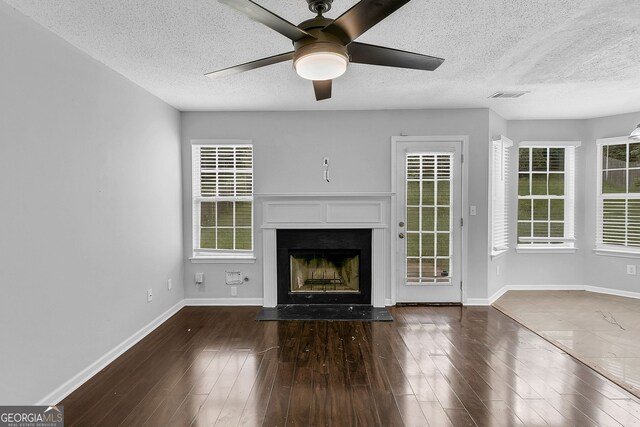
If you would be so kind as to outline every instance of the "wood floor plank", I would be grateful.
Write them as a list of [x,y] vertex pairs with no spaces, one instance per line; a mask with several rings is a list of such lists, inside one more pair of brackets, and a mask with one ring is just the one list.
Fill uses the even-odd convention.
[[63,400],[67,425],[176,426],[404,426],[592,426],[640,426],[640,402],[633,396],[491,307],[391,307],[396,322],[357,322],[309,321],[255,322],[257,307],[186,307]]
[[420,402],[420,406],[424,415],[428,421],[429,427],[454,427],[446,413],[443,407],[437,401],[433,402],[426,402],[422,401],[424,402]]
[[306,426],[310,425],[311,409],[313,390],[313,371],[310,367],[302,366],[303,367],[296,366],[294,376],[291,396],[289,404],[287,422],[287,426]]
[[179,427],[186,427],[192,425],[193,420],[199,412],[200,408],[206,399],[206,395],[189,395],[182,403],[179,408],[171,417],[168,422],[160,424],[147,423],[144,425],[150,427],[163,425]]
[[387,325],[369,323],[364,326],[364,335],[359,344],[363,355],[363,360],[375,406],[377,418],[382,426],[399,426],[403,424],[401,415],[393,392],[393,388],[389,380],[387,371],[384,366],[385,359],[390,357],[389,352],[386,348],[388,331]]
[[264,357],[252,389],[244,408],[238,425],[247,427],[262,425],[273,386],[276,377],[277,365],[277,351],[269,351],[264,353]]
[[214,425],[218,418],[243,367],[249,355],[247,351],[234,351],[228,362],[202,405],[193,422],[193,427],[201,427]]
[[217,355],[217,352],[207,351],[201,351],[194,362],[173,386],[169,385],[165,387],[162,382],[156,385],[144,399],[136,406],[122,423],[125,426],[137,426],[142,425],[150,419],[155,419],[155,421],[168,419],[172,417],[175,412],[189,394],[193,387],[196,380],[208,366]]
[[217,419],[215,424],[221,426],[232,426],[234,427],[238,425],[256,379],[264,356],[263,355],[249,354],[236,378],[232,388]]
[[403,422],[404,426],[411,427],[420,427],[428,425],[428,422],[415,395],[402,395],[400,396],[395,396]]
[[275,380],[269,398],[264,420],[263,425],[268,426],[285,426],[287,421],[290,397],[294,378],[295,364],[291,362],[279,362],[277,368]]
[[351,393],[349,379],[349,373],[346,359],[345,348],[345,340],[351,339],[341,333],[340,322],[331,322],[328,326],[328,343],[327,347],[328,361],[328,382],[330,389],[328,397],[330,412],[329,421],[330,425],[339,425],[340,423],[348,425],[353,425],[355,419],[351,400]]

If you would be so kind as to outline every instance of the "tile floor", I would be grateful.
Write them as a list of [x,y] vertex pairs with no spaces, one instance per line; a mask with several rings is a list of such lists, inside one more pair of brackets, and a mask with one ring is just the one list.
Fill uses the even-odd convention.
[[552,341],[565,351],[639,397],[640,397],[640,300],[582,291],[508,291],[492,305],[535,332]]

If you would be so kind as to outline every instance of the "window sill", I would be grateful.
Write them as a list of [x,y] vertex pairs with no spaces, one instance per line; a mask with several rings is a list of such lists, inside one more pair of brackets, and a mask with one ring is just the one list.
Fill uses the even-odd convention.
[[530,254],[570,254],[578,252],[578,248],[556,247],[542,247],[538,248],[524,247],[517,247],[516,250],[517,253]]
[[597,248],[593,250],[595,255],[604,256],[616,257],[627,258],[640,258],[640,252],[633,251],[629,251],[614,249]]
[[491,253],[491,260],[494,260],[499,258],[505,255],[508,251],[508,249],[503,249],[505,250],[496,251]]
[[190,257],[191,264],[252,264],[256,262],[256,257],[252,254],[251,255],[245,256],[234,255],[228,256],[215,256],[217,257],[209,256],[207,257],[203,256]]

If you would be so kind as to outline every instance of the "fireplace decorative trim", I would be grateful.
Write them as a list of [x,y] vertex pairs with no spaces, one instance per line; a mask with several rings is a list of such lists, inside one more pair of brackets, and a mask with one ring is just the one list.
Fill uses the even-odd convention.
[[264,307],[273,307],[277,306],[277,258],[276,229],[316,229],[359,228],[372,230],[372,261],[371,304],[375,307],[385,307],[385,288],[388,280],[385,259],[389,258],[387,241],[388,219],[390,204],[390,196],[354,196],[346,197],[310,195],[306,197],[297,195],[288,197],[282,195],[270,197],[262,202],[263,284]]
[[301,224],[319,226],[324,224],[328,228],[349,228],[355,225],[359,228],[388,228],[383,201],[337,201],[333,200],[319,201],[297,201],[267,201],[263,203],[263,223],[262,228],[298,228]]

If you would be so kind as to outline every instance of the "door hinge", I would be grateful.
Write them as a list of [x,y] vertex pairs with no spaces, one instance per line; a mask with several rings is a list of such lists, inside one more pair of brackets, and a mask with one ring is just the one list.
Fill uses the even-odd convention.
[[460,290],[462,291],[463,286],[463,282],[461,280],[460,282]]
[[461,163],[464,163],[464,155],[465,154],[461,153]]
[[464,226],[464,222],[462,217],[460,221],[460,226],[463,227]]

